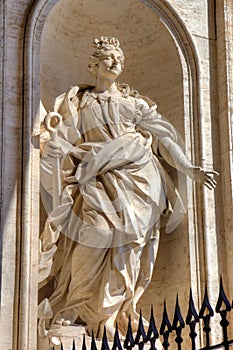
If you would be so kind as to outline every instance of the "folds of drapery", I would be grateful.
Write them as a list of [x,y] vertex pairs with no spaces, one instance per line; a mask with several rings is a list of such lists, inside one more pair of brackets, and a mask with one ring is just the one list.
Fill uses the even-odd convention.
[[[121,245],[134,241],[141,241],[146,238],[142,233],[142,228],[151,227],[157,222],[162,213],[166,211],[171,215],[167,216],[166,231],[170,231],[176,227],[184,216],[185,210],[177,189],[155,155],[157,151],[160,137],[166,135],[176,140],[177,135],[172,125],[155,112],[155,106],[142,112],[142,117],[138,127],[138,132],[122,135],[113,140],[99,143],[83,143],[82,137],[79,131],[78,108],[77,96],[79,91],[78,87],[74,87],[69,92],[58,97],[53,110],[62,114],[64,123],[59,131],[60,146],[68,156],[62,160],[63,176],[63,191],[61,205],[54,209],[49,215],[41,238],[40,257],[40,263],[41,281],[50,275],[55,248],[61,232],[74,241],[91,246],[105,247]],[[42,185],[49,194],[52,186],[52,164],[45,156],[41,162]],[[142,197],[144,202],[154,211],[154,217],[149,210],[143,212]],[[132,200],[138,208],[138,216],[129,208]],[[97,221],[100,235],[96,235],[96,223]],[[122,226],[122,212],[124,212],[124,218]],[[156,181],[152,181],[157,172]],[[99,218],[96,222],[96,213]],[[78,211],[83,207],[83,212]],[[149,133],[142,130],[149,130]],[[127,169],[127,174],[123,169]]]

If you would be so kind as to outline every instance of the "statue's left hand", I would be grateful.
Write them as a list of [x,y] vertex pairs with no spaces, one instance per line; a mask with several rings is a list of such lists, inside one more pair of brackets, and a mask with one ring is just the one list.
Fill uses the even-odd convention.
[[209,189],[211,190],[215,188],[216,188],[217,182],[214,177],[215,176],[219,176],[219,173],[213,170],[214,171],[207,171],[200,167],[196,166],[195,166],[191,169],[190,170],[190,177],[195,181],[204,185]]

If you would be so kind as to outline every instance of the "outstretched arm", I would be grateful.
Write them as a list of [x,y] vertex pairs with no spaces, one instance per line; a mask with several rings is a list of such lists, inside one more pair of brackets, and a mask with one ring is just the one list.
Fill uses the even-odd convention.
[[208,188],[211,189],[215,188],[217,183],[213,176],[216,175],[220,175],[215,171],[207,171],[198,166],[195,166],[190,162],[177,143],[170,138],[165,136],[164,137],[160,137],[159,141],[159,151],[161,155],[167,163],[176,168],[183,173],[187,174],[191,178],[195,181],[204,185]]

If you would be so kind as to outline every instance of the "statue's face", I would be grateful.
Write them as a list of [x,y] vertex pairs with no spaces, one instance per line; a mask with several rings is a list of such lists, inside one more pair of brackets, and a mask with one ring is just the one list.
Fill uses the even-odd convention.
[[98,71],[98,75],[100,75],[103,77],[109,77],[111,76],[116,79],[121,73],[123,69],[124,58],[122,54],[117,50],[106,50],[102,56],[101,57],[99,63]]

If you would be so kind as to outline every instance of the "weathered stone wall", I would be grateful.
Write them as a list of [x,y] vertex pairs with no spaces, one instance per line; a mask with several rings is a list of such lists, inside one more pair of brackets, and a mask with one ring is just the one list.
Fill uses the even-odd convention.
[[226,265],[225,273],[223,272],[227,281],[228,281],[229,291],[232,296],[233,290],[233,282],[230,276],[233,263],[232,257],[233,247],[233,235],[232,237],[233,228],[233,152],[232,146],[233,140],[233,3],[230,1],[221,1],[216,3],[216,13],[218,14],[216,24],[216,33],[217,39],[216,43],[217,67],[217,78],[218,108],[217,116],[219,128],[219,150],[220,154],[219,161],[221,164],[221,190],[222,196],[220,200],[222,200],[223,217],[219,229],[219,246],[223,247],[225,243],[225,256],[222,255],[222,261],[224,261]]
[[[196,303],[200,302],[204,283],[208,281],[210,300],[216,300],[218,291],[218,280],[220,271],[231,298],[233,294],[233,281],[231,275],[233,244],[233,167],[232,163],[233,49],[233,5],[231,0],[205,0],[189,1],[179,0],[107,1],[99,1],[98,6],[94,6],[92,1],[71,0],[47,1],[38,0],[31,9],[32,1],[24,0],[19,1],[7,0],[1,3],[1,65],[0,76],[3,88],[1,95],[1,249],[1,328],[0,348],[15,349],[36,349],[37,258],[38,214],[38,138],[36,131],[39,124],[35,117],[39,98],[49,107],[53,98],[75,83],[91,82],[85,72],[85,61],[92,49],[88,45],[95,36],[112,34],[118,36],[126,52],[127,62],[122,80],[128,83],[157,101],[160,112],[173,122],[185,140],[185,146],[191,159],[210,169],[214,166],[221,174],[218,189],[214,193],[196,186],[187,193],[191,200],[186,220],[177,235],[162,236],[155,277],[141,304],[147,313],[152,297],[158,304],[167,297],[169,310],[173,310],[176,291],[181,294],[181,303],[185,314],[189,284],[194,288]],[[38,84],[41,76],[41,90]],[[108,14],[113,15],[108,22]],[[73,14],[71,8],[77,8]],[[135,35],[141,39],[135,41]]]
[[17,349],[18,327],[18,318],[20,287],[19,281],[20,265],[20,255],[22,239],[21,215],[22,173],[22,155],[23,86],[23,41],[26,15],[31,1],[19,1],[16,3],[12,1],[5,1],[1,3],[1,51],[3,59],[1,63],[1,81],[3,89],[1,93],[1,184],[1,323],[0,327],[1,331],[1,336],[0,347],[10,349],[14,348]]

